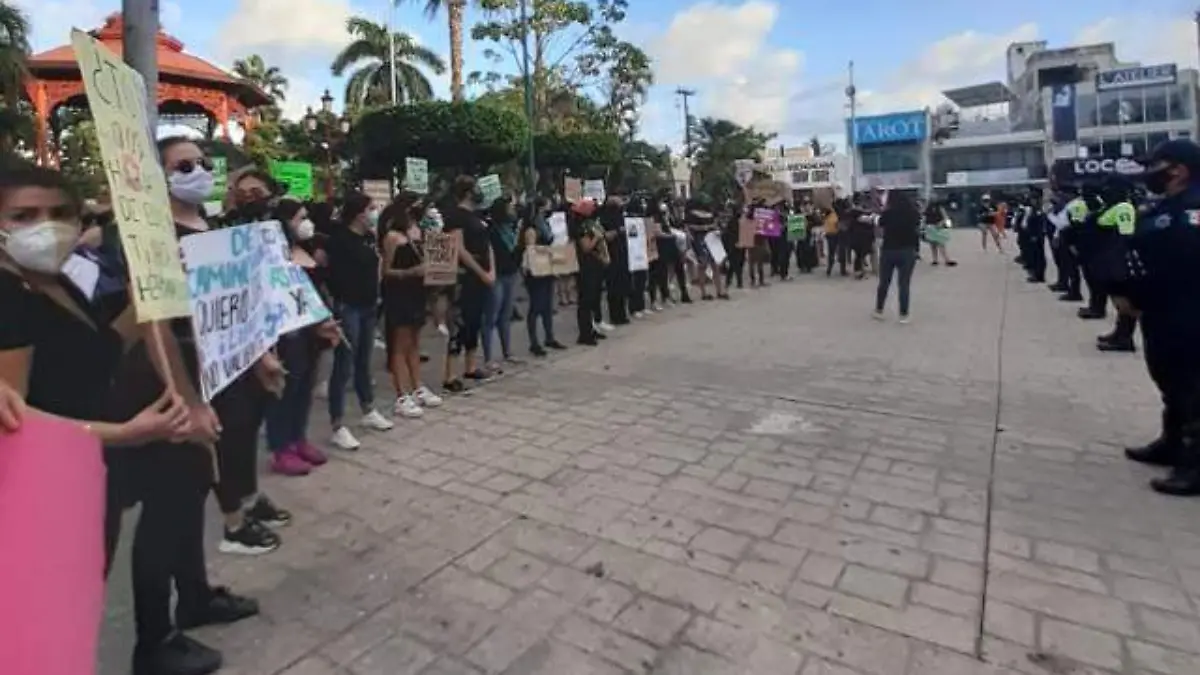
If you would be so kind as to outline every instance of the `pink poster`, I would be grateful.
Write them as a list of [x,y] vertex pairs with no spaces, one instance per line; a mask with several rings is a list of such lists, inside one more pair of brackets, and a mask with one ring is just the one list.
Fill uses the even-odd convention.
[[782,236],[782,221],[778,212],[772,209],[760,208],[756,208],[753,213],[753,217],[758,224],[757,234],[770,238],[777,238]]
[[0,672],[27,675],[84,675],[95,672],[97,641],[102,620],[104,587],[103,528],[105,501],[105,469],[99,442],[76,425],[28,413],[18,434],[0,434],[0,543],[0,594],[5,609],[0,614]]

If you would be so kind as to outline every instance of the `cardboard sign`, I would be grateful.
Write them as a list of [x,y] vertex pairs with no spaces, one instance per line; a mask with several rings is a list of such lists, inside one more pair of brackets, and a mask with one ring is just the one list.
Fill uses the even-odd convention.
[[758,230],[758,222],[753,218],[741,218],[739,221],[737,248],[744,249],[753,249],[756,245],[755,237]]
[[791,185],[783,182],[760,178],[750,180],[745,188],[746,202],[752,202],[761,199],[765,204],[772,205],[790,200],[792,195]]
[[648,221],[647,230],[647,236],[645,237],[647,256],[647,260],[651,263],[659,259],[658,244],[658,237],[662,234],[661,226],[652,219]]
[[459,249],[461,245],[461,232],[448,233],[430,232],[425,235],[424,245],[425,261],[425,271],[424,282],[425,286],[443,286],[454,285],[457,281],[459,265]]
[[422,158],[406,158],[406,164],[403,184],[404,190],[420,194],[428,194],[428,161]]
[[577,178],[567,177],[564,181],[564,197],[566,201],[572,203],[583,199],[583,186],[582,181]]
[[314,181],[313,166],[307,162],[289,161],[270,161],[268,167],[270,175],[275,179],[287,187],[286,195],[301,200],[311,200],[314,195]]
[[628,268],[630,272],[648,271],[649,261],[645,242],[646,238],[646,230],[645,219],[640,217],[626,217],[624,221],[628,255]]
[[525,270],[533,277],[543,277],[554,276],[553,267],[553,257],[549,246],[535,246],[526,249],[523,264]]
[[190,308],[187,282],[181,262],[165,177],[150,132],[147,114],[147,95],[142,77],[87,33],[75,29],[71,34],[74,53],[83,77],[87,98],[97,134],[115,218],[129,270],[133,301],[139,322],[187,316]]
[[377,204],[385,205],[389,204],[392,200],[391,182],[388,180],[380,180],[364,180],[362,184],[362,192],[373,200]]
[[4,554],[0,556],[0,594],[8,610],[0,614],[0,662],[5,673],[36,675],[81,675],[95,672],[98,638],[104,618],[104,524],[106,473],[99,441],[79,425],[29,411],[16,434],[0,433],[0,538],[4,543]]
[[554,276],[563,276],[577,273],[579,270],[578,253],[574,244],[566,244],[564,245],[554,245],[549,247],[551,255],[552,268]]

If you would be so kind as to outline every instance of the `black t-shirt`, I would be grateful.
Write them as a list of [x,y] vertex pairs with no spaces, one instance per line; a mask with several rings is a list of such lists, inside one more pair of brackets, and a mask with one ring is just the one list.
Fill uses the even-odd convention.
[[919,245],[920,240],[919,235],[920,221],[916,212],[904,213],[889,209],[884,211],[880,218],[880,226],[883,232],[881,248],[885,250],[907,250],[916,249]]
[[49,413],[75,419],[98,420],[103,418],[105,402],[109,397],[113,377],[122,356],[122,340],[67,279],[61,280],[60,286],[80,313],[93,321],[91,325],[47,296],[29,287],[14,273],[0,269],[0,351],[32,348],[32,362],[28,378],[27,404]]
[[516,221],[501,223],[494,223],[488,228],[490,243],[496,263],[496,270],[498,275],[509,275],[518,272],[521,264],[520,257],[521,242]]
[[995,218],[997,214],[997,210],[995,206],[990,204],[981,204],[976,211],[976,223],[991,226],[995,224]]
[[491,271],[491,240],[486,223],[477,215],[471,211],[456,205],[447,209],[443,214],[443,231],[447,233],[462,231],[462,244],[465,250],[471,255],[484,271]]
[[357,308],[374,308],[379,296],[379,273],[380,257],[375,236],[369,230],[361,234],[355,232],[346,227],[339,227],[330,236],[325,247],[328,260],[328,286],[335,300]]

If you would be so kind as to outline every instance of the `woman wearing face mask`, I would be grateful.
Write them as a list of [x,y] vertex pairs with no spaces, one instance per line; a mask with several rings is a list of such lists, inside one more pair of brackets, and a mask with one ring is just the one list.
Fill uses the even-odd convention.
[[346,198],[341,210],[341,223],[331,234],[327,243],[330,289],[334,302],[334,312],[340,323],[348,344],[343,344],[336,350],[328,391],[328,399],[334,445],[343,450],[357,450],[361,445],[344,423],[346,385],[353,377],[354,386],[363,415],[361,425],[376,432],[393,429],[393,423],[375,410],[371,370],[371,358],[374,347],[380,284],[380,256],[374,233],[380,211],[369,196],[361,193],[351,193]]
[[387,227],[383,240],[384,259],[387,265],[384,274],[384,305],[386,334],[389,348],[388,367],[397,396],[394,413],[407,418],[422,417],[425,407],[439,407],[443,400],[422,384],[420,374],[420,332],[426,321],[428,296],[424,282],[425,273],[423,240],[420,222],[425,210],[425,204],[414,194],[402,193],[381,217],[381,223]]
[[493,359],[493,332],[498,333],[504,362],[515,363],[511,342],[511,325],[517,280],[520,272],[520,259],[517,216],[513,203],[507,197],[496,200],[491,206],[488,231],[495,260],[495,279],[490,300],[485,309],[482,331],[482,346],[488,369],[494,372],[501,372],[501,365]]
[[[141,335],[134,321],[132,305],[127,305],[114,322],[104,319],[70,281],[60,275],[61,265],[79,238],[79,210],[60,174],[51,170],[18,164],[0,168],[0,381],[23,397],[29,408],[75,422],[108,446],[121,445],[149,458],[159,457],[150,444],[163,439],[181,439],[200,432],[203,420],[176,393],[158,393],[126,416],[115,417],[106,409],[114,391],[113,382],[125,349]],[[135,665],[187,662],[200,667],[193,672],[210,672],[220,666],[220,654],[173,631],[168,617],[162,631],[150,636],[146,610],[137,613],[140,642]],[[125,474],[106,451],[109,462],[109,511],[106,515],[106,552],[110,560],[116,541],[122,495],[116,490]],[[199,585],[181,584],[180,600],[185,609],[197,609]],[[148,557],[160,559],[176,538],[173,532],[158,531],[168,541],[159,541]],[[135,564],[147,558],[144,540],[140,550],[135,543]],[[199,461],[207,464],[209,456],[201,451]],[[169,590],[162,611],[169,612]],[[118,424],[100,420],[122,419]],[[212,594],[205,581],[203,591]],[[174,531],[184,530],[177,522]]]

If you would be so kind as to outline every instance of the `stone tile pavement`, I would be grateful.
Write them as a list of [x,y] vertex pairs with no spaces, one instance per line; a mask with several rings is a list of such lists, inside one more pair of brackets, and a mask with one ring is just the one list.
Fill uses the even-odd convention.
[[[197,635],[225,651],[229,675],[706,674],[821,675],[1193,675],[1200,670],[1200,502],[1159,497],[1144,487],[1152,472],[1121,459],[1121,446],[1150,439],[1157,427],[1156,396],[1138,356],[1100,355],[1090,345],[1103,326],[1083,323],[1042,288],[1029,286],[1009,259],[972,251],[973,237],[959,236],[961,267],[917,269],[912,326],[869,319],[873,283],[815,277],[739,294],[735,303],[698,304],[626,329],[605,344],[512,374],[417,421],[405,421],[304,479],[264,479],[267,492],[298,515],[278,553],[255,559],[211,555],[213,577],[263,601],[264,616]],[[126,592],[119,581],[111,594],[102,672],[124,673],[129,631]]]

